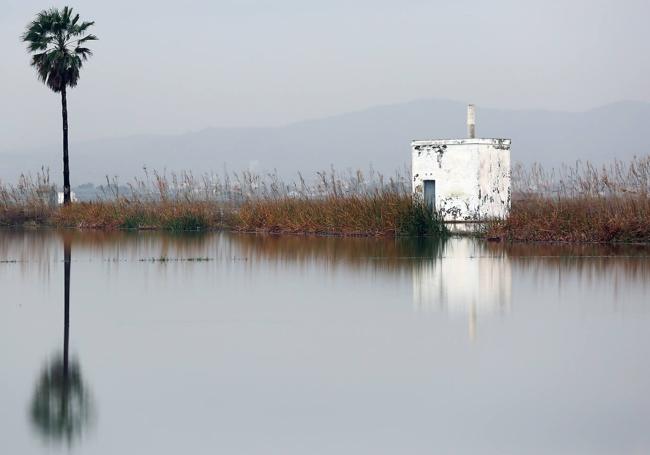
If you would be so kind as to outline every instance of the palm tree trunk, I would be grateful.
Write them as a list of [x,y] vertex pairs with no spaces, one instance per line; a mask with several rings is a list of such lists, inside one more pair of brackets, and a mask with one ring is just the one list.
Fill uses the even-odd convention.
[[68,141],[68,129],[67,106],[67,100],[66,87],[64,86],[61,92],[62,111],[63,129],[63,159],[64,189],[64,205],[69,205],[71,201],[69,171]]
[[63,362],[64,366],[63,370],[64,380],[64,385],[68,378],[68,367],[69,345],[69,333],[70,311],[70,279],[71,257],[71,243],[69,239],[64,239],[64,339]]

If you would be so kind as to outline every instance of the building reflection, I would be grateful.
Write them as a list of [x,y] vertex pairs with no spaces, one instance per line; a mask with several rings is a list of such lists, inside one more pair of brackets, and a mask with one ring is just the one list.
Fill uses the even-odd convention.
[[89,389],[83,378],[79,363],[76,359],[71,360],[69,353],[70,303],[71,255],[71,238],[64,236],[64,323],[63,352],[45,363],[36,381],[33,397],[29,409],[30,419],[34,430],[48,442],[59,443],[63,442],[71,446],[88,428],[93,420],[94,412],[94,407]]
[[512,276],[510,259],[504,250],[490,249],[486,243],[470,239],[456,239],[445,244],[444,252],[440,256],[413,264],[413,306],[420,311],[431,311],[447,313],[453,317],[463,317],[467,318],[469,336],[473,341],[476,337],[478,320],[489,315],[509,313],[511,306],[512,284]]
[[[414,307],[418,309],[467,317],[471,337],[476,336],[477,322],[491,314],[506,314],[510,311],[513,286],[519,296],[550,285],[561,293],[568,283],[589,288],[596,284],[613,297],[606,302],[611,311],[618,311],[624,306],[626,311],[648,311],[643,301],[625,299],[627,289],[640,286],[650,291],[650,247],[646,245],[543,244],[487,242],[477,239],[455,237],[447,240],[398,238],[391,239],[284,236],[237,234],[217,232],[175,234],[162,232],[49,231],[15,230],[2,232],[0,236],[0,261],[14,262],[26,280],[31,279],[35,283],[48,283],[59,270],[51,264],[60,261],[60,244],[62,235],[74,244],[76,260],[98,262],[106,273],[112,272],[123,262],[148,264],[158,258],[166,259],[155,265],[161,269],[190,274],[199,269],[214,271],[229,267],[244,268],[250,273],[267,273],[270,269],[292,267],[300,270],[340,271],[357,278],[370,275],[391,280],[405,280],[407,292],[412,285]],[[164,279],[163,275],[151,274],[152,280]],[[512,273],[519,277],[514,284],[511,279]],[[185,261],[182,267],[170,267]]]

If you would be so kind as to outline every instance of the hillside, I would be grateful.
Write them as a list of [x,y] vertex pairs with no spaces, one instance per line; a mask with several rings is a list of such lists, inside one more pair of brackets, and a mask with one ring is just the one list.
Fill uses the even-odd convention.
[[[142,168],[175,170],[184,169],[199,172],[250,169],[260,172],[276,169],[283,175],[291,175],[298,171],[308,174],[332,166],[340,170],[373,167],[381,172],[390,173],[409,163],[409,143],[411,139],[464,137],[465,102],[438,100],[423,100],[400,104],[381,106],[325,118],[300,122],[277,128],[215,128],[179,135],[146,135],[91,141],[71,144],[71,168],[73,184],[87,182],[102,183],[106,175],[119,176],[120,182],[142,173]],[[477,121],[477,135],[481,137],[510,137],[513,141],[512,157],[514,161],[525,163],[540,162],[547,166],[578,160],[607,161],[614,158],[625,159],[648,152],[643,136],[650,119],[650,104],[638,102],[620,102],[584,112],[573,113],[552,111],[491,109],[478,106]],[[50,168],[52,175],[58,178],[60,171],[60,147],[53,137],[53,146],[22,150],[0,150],[0,179],[13,182],[22,171],[34,172],[44,165]]]

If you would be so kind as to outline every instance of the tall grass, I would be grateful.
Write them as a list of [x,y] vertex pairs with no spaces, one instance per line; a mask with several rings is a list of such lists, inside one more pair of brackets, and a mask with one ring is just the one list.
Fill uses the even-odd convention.
[[18,225],[26,222],[69,227],[101,229],[165,229],[178,231],[223,228],[254,232],[384,236],[407,235],[444,235],[447,231],[436,215],[419,200],[412,197],[410,190],[410,177],[395,176],[388,178],[370,171],[368,176],[359,171],[340,174],[333,170],[317,173],[314,179],[308,184],[300,173],[297,180],[286,184],[276,173],[261,175],[248,172],[219,175],[204,175],[198,178],[187,172],[163,174],[145,169],[144,177],[120,186],[116,180],[108,178],[97,201],[76,203],[66,207],[54,207],[48,203],[39,191],[45,178],[31,179],[23,176],[17,186],[0,186],[7,197],[0,199],[0,223],[7,225]]
[[[121,185],[114,179],[107,179],[97,200],[64,207],[52,206],[47,195],[52,186],[45,170],[35,176],[22,176],[16,185],[0,184],[0,225],[21,225],[30,224],[103,229],[145,229],[196,230],[220,228],[252,232],[384,236],[409,235],[445,235],[447,231],[439,217],[411,195],[411,181],[409,171],[389,177],[373,172],[350,171],[339,173],[332,169],[318,173],[308,181],[300,173],[294,181],[284,181],[277,173],[257,174],[250,172],[195,175],[186,172],[165,174],[145,169],[143,177]],[[627,162],[615,161],[600,168],[588,162],[547,170],[538,164],[528,167],[516,166],[512,172],[514,194],[509,218],[489,223],[485,235],[490,238],[513,240],[591,242],[650,242],[650,155]]]
[[199,230],[227,227],[231,221],[232,212],[225,211],[217,203],[196,201],[190,202],[176,201],[128,202],[121,200],[76,203],[66,207],[61,207],[53,213],[49,220],[51,225],[63,227],[69,227],[93,229],[163,229],[176,231]]
[[650,155],[642,158],[636,158],[626,163],[617,160],[608,165],[597,167],[590,163],[577,163],[573,166],[565,166],[547,171],[537,164],[528,168],[518,166],[513,169],[513,201],[509,218],[491,224],[487,233],[489,237],[514,240],[588,242],[650,242]]
[[47,222],[53,212],[52,201],[48,199],[55,187],[50,183],[49,174],[44,168],[35,176],[29,175],[21,175],[16,185],[7,185],[0,183],[0,226],[22,224],[30,222],[41,224]]
[[650,155],[642,157],[636,157],[626,163],[620,160],[615,160],[608,164],[599,167],[589,162],[578,161],[571,166],[565,164],[557,168],[546,169],[538,163],[528,167],[518,164],[512,170],[513,193],[514,199],[524,199],[532,197],[553,198],[564,198],[620,196],[632,194],[647,196],[650,192]]
[[513,202],[511,213],[507,219],[493,223],[489,228],[487,236],[491,238],[498,238],[510,240],[542,241],[593,242],[650,242],[650,200],[647,195],[626,195],[601,197],[589,196],[545,198],[539,197]]
[[410,195],[380,191],[369,194],[344,196],[332,195],[318,199],[301,198],[251,199],[242,205],[238,213],[239,222],[237,230],[277,233],[293,233],[390,236],[399,235],[421,236],[426,235],[444,235],[446,231],[441,221],[425,204],[418,200],[414,200]]

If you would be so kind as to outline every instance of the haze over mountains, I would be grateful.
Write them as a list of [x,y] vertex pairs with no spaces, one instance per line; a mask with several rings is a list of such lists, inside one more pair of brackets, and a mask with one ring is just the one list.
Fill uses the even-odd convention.
[[[372,108],[325,118],[300,122],[280,127],[256,128],[212,128],[180,135],[145,135],[71,143],[71,171],[74,186],[85,182],[102,183],[107,175],[117,176],[121,183],[143,174],[142,168],[162,170],[190,170],[195,173],[249,170],[264,172],[276,169],[282,176],[292,176],[299,171],[306,175],[334,166],[337,170],[373,168],[381,172],[390,174],[410,164],[410,143],[411,139],[465,138],[465,117],[466,103],[446,100],[422,100]],[[617,159],[625,160],[650,153],[645,141],[647,126],[650,122],[650,103],[625,101],[582,112],[495,109],[477,106],[477,137],[511,137],[513,161],[525,164],[540,162],[547,167],[584,160],[602,163]],[[0,179],[14,183],[22,172],[35,172],[44,166],[49,168],[54,181],[59,181],[61,149],[57,136],[51,146],[20,150],[0,149]]]

